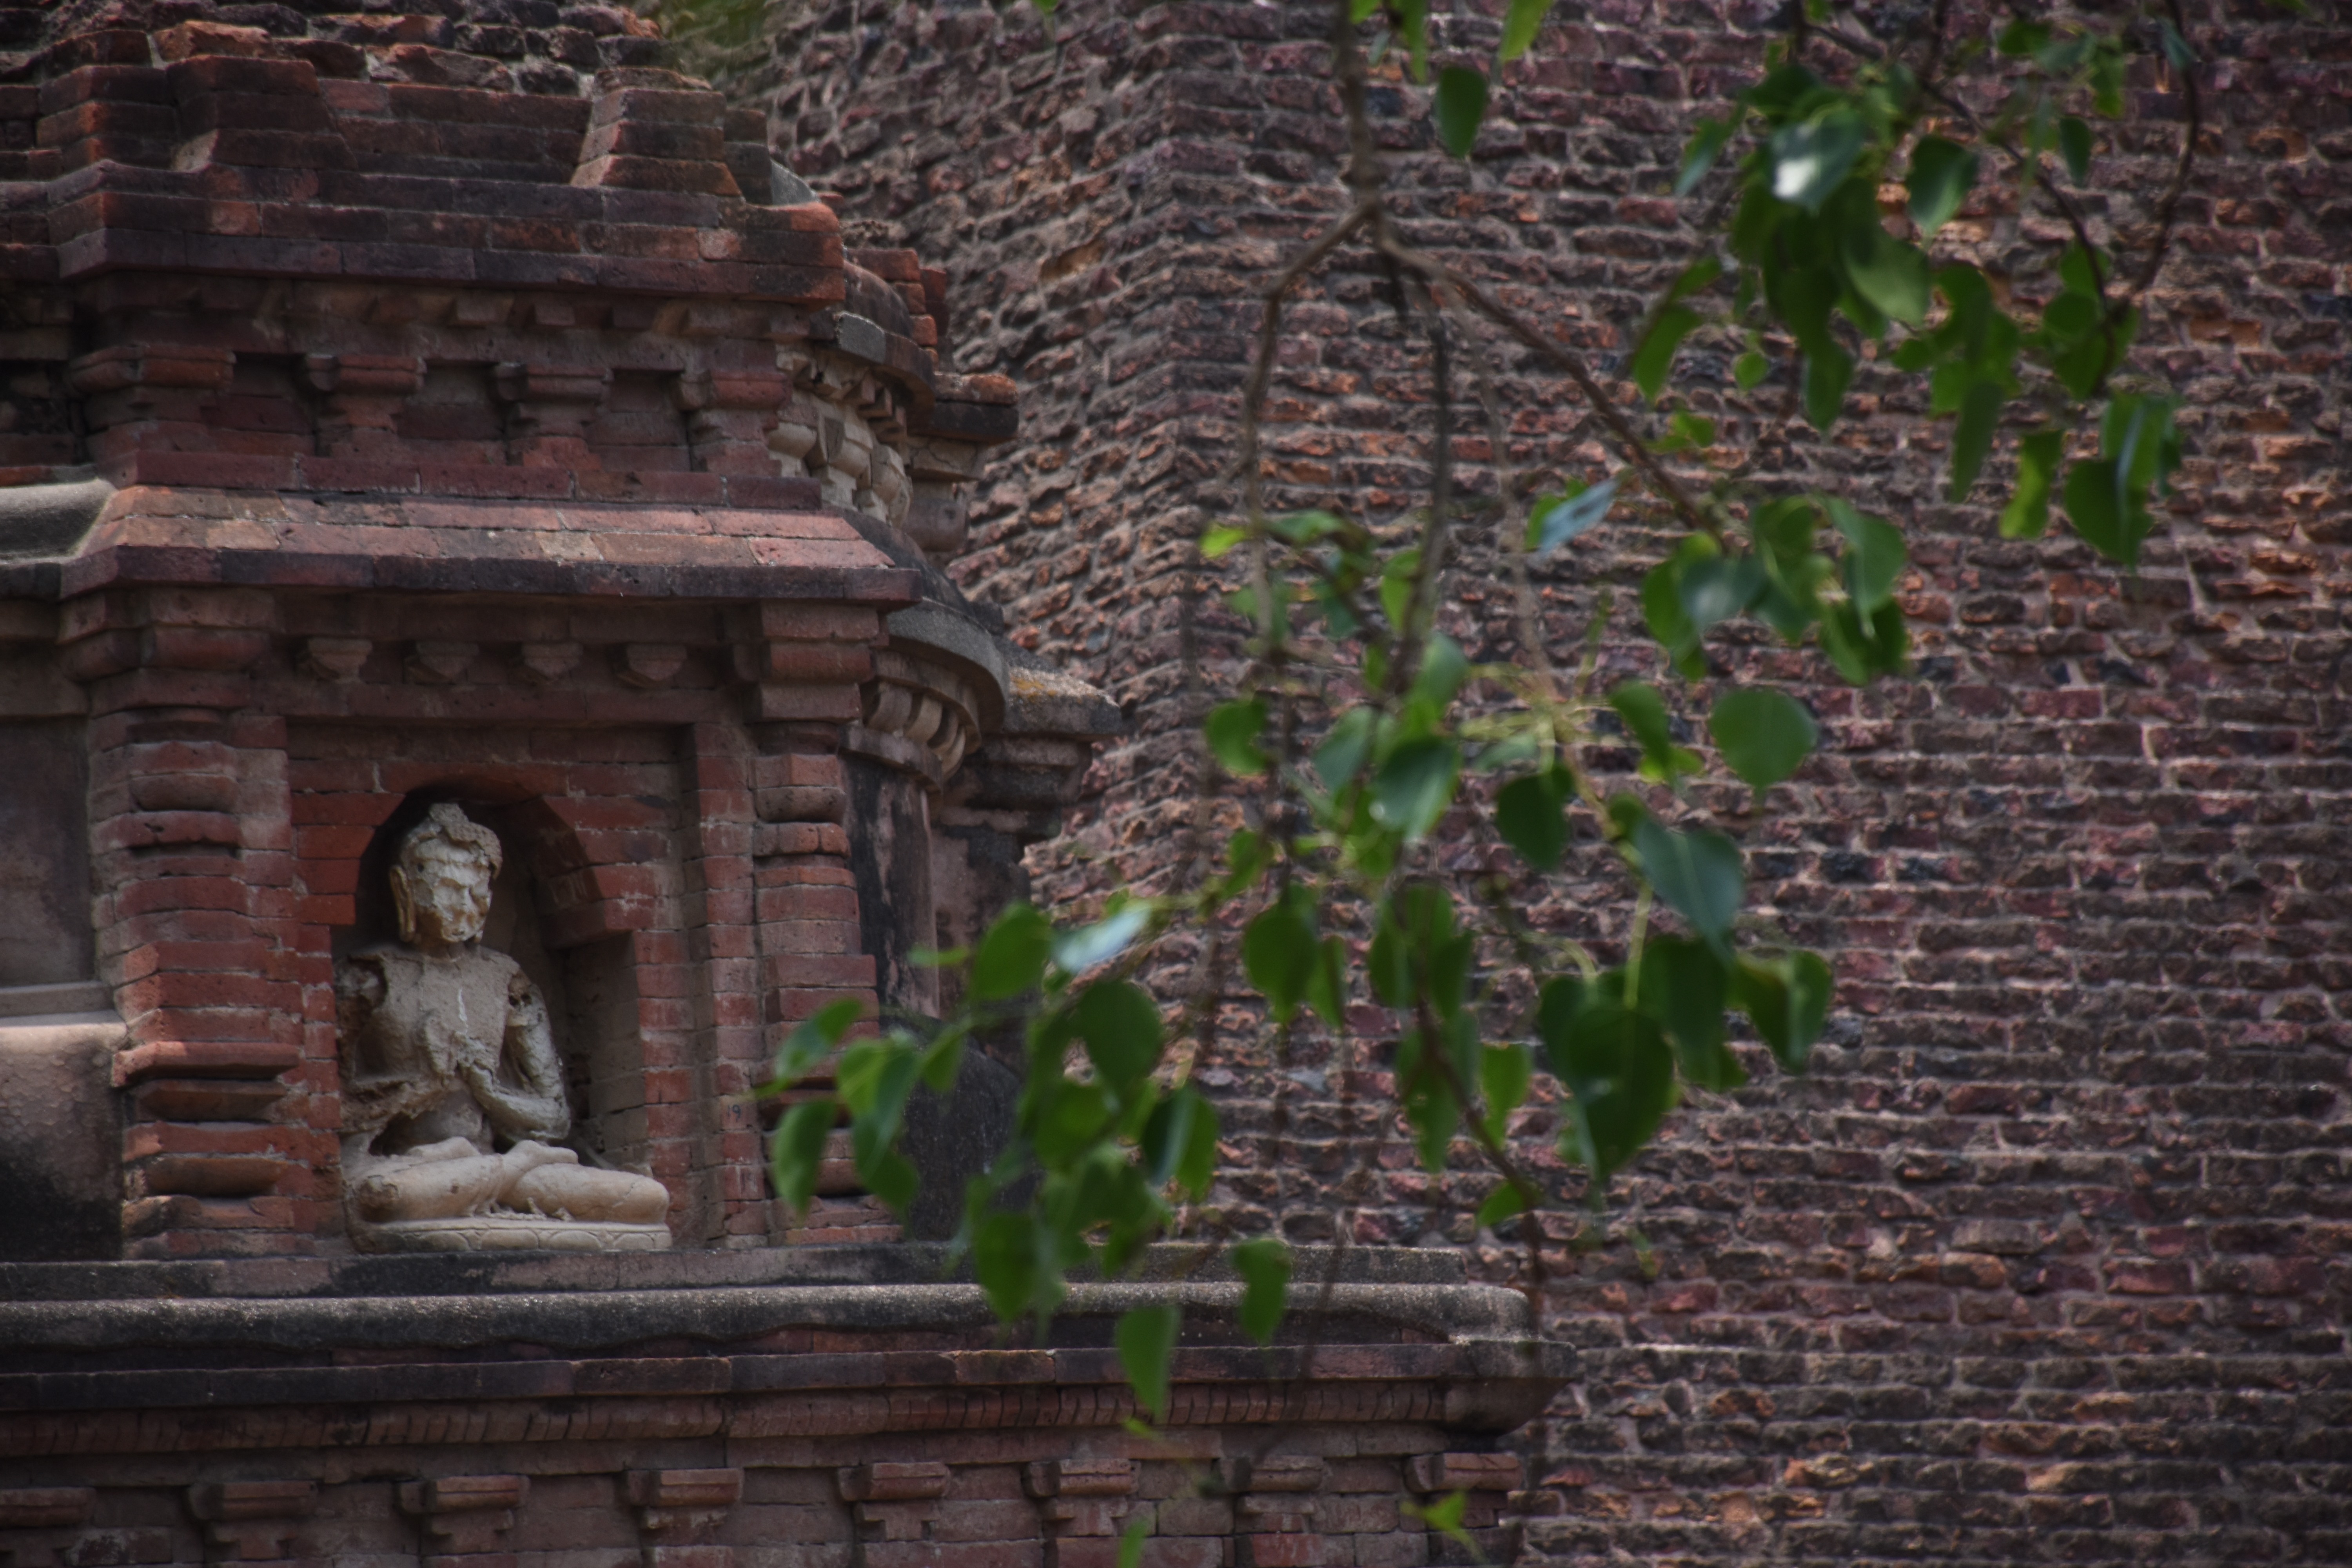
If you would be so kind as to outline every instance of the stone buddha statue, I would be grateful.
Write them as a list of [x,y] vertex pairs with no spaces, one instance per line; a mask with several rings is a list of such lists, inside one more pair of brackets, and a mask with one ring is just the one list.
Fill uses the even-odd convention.
[[562,1143],[572,1122],[545,1000],[511,957],[481,946],[502,850],[495,835],[445,803],[401,838],[390,880],[401,940],[356,952],[337,966],[336,989],[343,1074],[343,1173],[356,1244],[370,1250],[532,1247],[586,1250],[667,1246],[667,1189],[649,1176],[591,1166]]

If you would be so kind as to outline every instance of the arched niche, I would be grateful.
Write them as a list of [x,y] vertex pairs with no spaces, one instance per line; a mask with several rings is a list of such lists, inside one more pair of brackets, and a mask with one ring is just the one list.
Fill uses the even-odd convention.
[[545,996],[564,1069],[574,1121],[568,1142],[589,1164],[643,1170],[647,1135],[644,1054],[637,1017],[637,989],[628,934],[568,943],[556,936],[549,885],[584,860],[572,831],[558,813],[538,797],[505,795],[471,781],[416,789],[378,826],[361,862],[352,925],[333,933],[335,960],[362,947],[399,939],[389,879],[401,838],[438,803],[452,803],[499,837],[503,854],[483,942],[513,958]]

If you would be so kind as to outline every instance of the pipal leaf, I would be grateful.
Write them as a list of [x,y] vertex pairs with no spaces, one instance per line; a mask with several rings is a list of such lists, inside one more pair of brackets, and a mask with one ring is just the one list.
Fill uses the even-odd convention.
[[1913,148],[1906,179],[1909,215],[1924,237],[1931,237],[1958,214],[1974,185],[1979,170],[1977,155],[1971,149],[1938,136],[1923,136]]
[[2004,400],[2001,385],[1988,377],[1974,379],[1962,399],[1954,432],[1951,472],[1946,499],[1956,503],[1965,500],[1983,467],[1995,434]]
[[1493,1227],[1523,1212],[1526,1205],[1524,1195],[1515,1184],[1506,1182],[1497,1185],[1477,1209],[1475,1223],[1481,1227]]
[[1159,1065],[1162,1030],[1160,1010],[1148,993],[1129,981],[1097,981],[1083,990],[1074,1008],[1074,1025],[1085,1044],[1087,1055],[1102,1080],[1125,1099]]
[[829,1136],[840,1107],[832,1097],[793,1104],[782,1118],[772,1139],[772,1167],[777,1198],[787,1211],[805,1211],[814,1195]]
[[1528,551],[1538,563],[1603,520],[1613,500],[1618,484],[1613,477],[1598,484],[1539,497],[1530,509],[1528,536]]
[[1865,209],[1846,231],[1843,256],[1847,276],[1858,294],[1886,317],[1915,326],[1924,321],[1929,306],[1930,282],[1927,258],[1919,249],[1887,234],[1874,209]]
[[1256,742],[1267,721],[1267,708],[1261,700],[1250,699],[1227,701],[1213,709],[1203,724],[1205,736],[1221,766],[1237,777],[1245,777],[1266,772],[1271,761]]
[[1003,1000],[1027,994],[1042,984],[1045,968],[1052,952],[1053,930],[1045,916],[1024,902],[1011,907],[996,920],[980,943],[973,957],[971,983],[973,998],[983,1001]]
[[1646,399],[1654,403],[1663,391],[1680,344],[1703,321],[1702,316],[1685,305],[1670,304],[1658,311],[1630,360],[1630,374]]
[[1771,139],[1772,194],[1780,199],[1816,212],[1852,170],[1864,145],[1867,131],[1860,115],[1852,109],[1838,105],[1817,118],[1783,126]]
[[1837,419],[1854,371],[1854,360],[1827,337],[1807,349],[1804,356],[1803,405],[1808,422],[1825,433]]
[[1053,961],[1065,973],[1075,976],[1118,956],[1148,924],[1151,914],[1151,904],[1139,900],[1113,911],[1101,921],[1074,931],[1056,934],[1052,944]]
[[1642,1007],[1664,1025],[1674,1043],[1676,1058],[1685,1079],[1697,1087],[1726,1093],[1747,1083],[1747,1074],[1726,1046],[1726,1010],[1729,976],[1719,956],[1707,944],[1670,936],[1654,936],[1642,950],[1639,988]]
[[1675,742],[1671,717],[1656,689],[1644,681],[1627,681],[1612,689],[1608,700],[1643,752],[1642,773],[1646,777],[1669,784],[1681,773],[1698,771],[1704,763],[1697,754]]
[[1505,1133],[1509,1115],[1526,1102],[1532,1078],[1532,1058],[1525,1047],[1513,1044],[1485,1048],[1480,1057],[1479,1089],[1486,1108],[1486,1122],[1489,1135],[1500,1142]]
[[1633,843],[1641,857],[1643,871],[1656,893],[1700,934],[1718,943],[1727,938],[1744,899],[1744,873],[1738,847],[1726,835],[1706,830],[1682,831],[1668,829],[1646,816],[1634,830]]
[[1374,816],[1412,842],[1427,836],[1452,801],[1460,769],[1460,750],[1454,742],[1435,736],[1404,742],[1376,769],[1370,787]]
[[1735,360],[1733,369],[1736,385],[1742,391],[1751,390],[1764,382],[1769,374],[1770,366],[1769,359],[1762,353],[1751,350],[1741,354]]
[[1307,996],[1318,952],[1315,931],[1296,902],[1286,900],[1271,905],[1252,921],[1244,930],[1243,946],[1244,970],[1250,981],[1267,998],[1278,1020],[1286,1019]]
[[1130,1310],[1117,1320],[1115,1341],[1121,1365],[1135,1391],[1138,1402],[1156,1421],[1165,1418],[1169,1398],[1171,1364],[1181,1321],[1179,1306],[1171,1302]]
[[794,1026],[778,1053],[773,1079],[779,1086],[788,1086],[808,1074],[832,1052],[848,1028],[864,1014],[864,1004],[855,999],[844,999],[831,1003]]
[[1590,984],[1571,978],[1554,980],[1544,988],[1538,1011],[1538,1028],[1554,1071],[1570,1091],[1561,1152],[1591,1170],[1595,1184],[1603,1184],[1650,1141],[1674,1100],[1675,1057],[1655,1020],[1625,1005],[1615,991],[1623,977],[1619,972]]
[[1728,768],[1759,794],[1793,773],[1813,749],[1818,732],[1812,717],[1801,704],[1780,691],[1767,688],[1743,688],[1725,693],[1715,703],[1709,718],[1709,730]]
[[1732,974],[1731,998],[1748,1016],[1782,1067],[1791,1072],[1802,1072],[1809,1062],[1811,1049],[1822,1033],[1832,986],[1830,966],[1815,953],[1801,951],[1771,961],[1742,954]]
[[1882,519],[1860,511],[1837,497],[1824,498],[1825,509],[1848,544],[1842,563],[1846,587],[1860,614],[1869,617],[1891,601],[1894,588],[1906,563],[1907,554],[1900,530]]
[[1564,808],[1569,794],[1569,779],[1562,769],[1549,768],[1506,783],[1496,797],[1495,818],[1497,833],[1536,870],[1549,872],[1559,866],[1569,837]]
[[1498,59],[1506,64],[1524,57],[1531,47],[1549,11],[1552,0],[1509,0],[1498,48]]
[[2042,430],[2031,433],[2020,439],[2016,487],[2000,519],[2001,537],[2011,539],[2039,538],[2046,530],[2055,473],[2063,455],[2064,431]]
[[[2063,501],[2068,517],[2078,534],[2104,555],[2127,566],[2135,563],[2149,521],[2144,507],[2132,508],[2127,489],[2121,483],[2121,472],[2114,458],[2077,461],[2068,467],[2063,490]],[[2118,490],[2126,498],[2119,504]]]
[[1441,142],[1454,156],[1467,159],[1475,146],[1487,104],[1489,87],[1485,72],[1466,66],[1451,66],[1441,70],[1435,92],[1434,116]]
[[1335,721],[1314,754],[1313,763],[1317,774],[1326,789],[1337,790],[1355,775],[1371,752],[1378,727],[1379,713],[1371,708],[1353,708]]
[[2080,117],[2069,115],[2060,119],[2058,129],[2060,149],[2071,177],[2078,185],[2088,179],[2094,150],[2094,141],[2091,126]]
[[1294,1261],[1290,1247],[1276,1237],[1263,1237],[1242,1242],[1233,1248],[1232,1263],[1245,1283],[1238,1316],[1244,1331],[1260,1344],[1271,1343],[1285,1310],[1287,1285],[1293,1274]]
[[1712,168],[1733,132],[1734,125],[1730,120],[1702,119],[1697,124],[1687,146],[1674,188],[1674,194],[1678,197],[1688,194]]

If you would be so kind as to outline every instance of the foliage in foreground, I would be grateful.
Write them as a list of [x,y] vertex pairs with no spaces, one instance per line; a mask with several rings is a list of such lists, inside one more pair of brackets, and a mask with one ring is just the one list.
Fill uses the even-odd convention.
[[[1045,1318],[1077,1269],[1120,1274],[1210,1191],[1219,1160],[1217,1111],[1190,1076],[1210,1056],[1220,1005],[1243,993],[1286,1050],[1296,1030],[1358,1038],[1375,1017],[1402,1125],[1432,1173],[1466,1145],[1498,1178],[1478,1223],[1518,1226],[1538,1287],[1549,1183],[1513,1155],[1514,1113],[1546,1096],[1559,1104],[1559,1148],[1596,1206],[1681,1100],[1745,1084],[1731,1030],[1744,1024],[1784,1072],[1803,1072],[1831,1006],[1831,962],[1785,942],[1747,904],[1743,851],[1688,795],[1716,767],[1765,799],[1813,750],[1814,721],[1789,692],[1722,680],[1706,658],[1715,628],[1749,618],[1859,686],[1906,671],[1905,531],[1847,497],[1761,479],[1675,391],[1682,350],[1697,338],[1728,345],[1738,387],[1784,390],[1778,436],[1827,437],[1860,372],[1917,382],[1948,456],[1945,499],[1981,496],[2005,470],[1999,531],[2022,540],[2063,522],[2108,560],[2134,566],[2179,450],[2169,395],[2127,377],[2127,358],[2188,179],[2200,121],[2193,52],[2175,6],[2089,21],[1960,22],[1940,3],[1890,38],[1851,6],[1808,0],[1726,115],[1699,122],[1675,181],[1704,237],[1637,330],[1624,370],[1640,401],[1617,396],[1571,351],[1412,244],[1394,222],[1365,103],[1376,71],[1425,82],[1435,139],[1459,158],[1475,152],[1494,79],[1540,41],[1550,0],[1509,0],[1491,63],[1444,65],[1425,0],[1337,0],[1330,50],[1351,142],[1345,214],[1270,279],[1241,430],[1239,508],[1202,539],[1203,561],[1243,567],[1230,604],[1252,627],[1240,686],[1202,722],[1202,791],[1242,790],[1253,825],[1216,843],[1201,816],[1187,886],[1152,897],[1118,897],[1097,922],[1072,929],[1025,905],[1005,911],[972,951],[939,956],[963,970],[962,1004],[945,1020],[898,1019],[860,1039],[857,1006],[840,1003],[794,1030],[776,1066],[779,1089],[831,1068],[831,1090],[796,1095],[773,1142],[778,1193],[807,1203],[830,1132],[846,1120],[862,1180],[903,1209],[917,1176],[895,1143],[914,1086],[946,1089],[976,1035],[1017,1030],[1028,1059],[1013,1144],[971,1189],[959,1248],[1004,1319]],[[1427,504],[1378,529],[1344,507],[1275,514],[1263,502],[1259,425],[1286,303],[1299,281],[1347,247],[1369,249],[1426,353],[1430,448]],[[1682,742],[1658,682],[1596,683],[1598,622],[1576,668],[1555,668],[1528,573],[1643,497],[1681,536],[1639,586],[1662,684],[1707,682],[1713,759]],[[1515,473],[1488,356],[1499,341],[1570,378],[1609,432],[1622,467],[1533,496]],[[1577,840],[1604,845],[1622,872],[1623,903],[1606,953],[1528,927],[1497,879],[1445,871],[1433,848],[1449,817],[1504,844],[1532,878],[1559,873]],[[2134,254],[2095,234],[2080,195],[2132,75],[2160,77],[2187,110],[2177,162]],[[1475,666],[1436,626],[1463,519],[1502,506],[1519,622],[1516,658]],[[2057,214],[2069,237],[2032,270],[1995,277],[1954,241],[1954,219],[2003,205]],[[1293,1262],[1280,1240],[1234,1245],[1246,1331],[1268,1342],[1281,1320]],[[1163,1408],[1176,1311],[1154,1307],[1123,1320],[1117,1340],[1143,1405]],[[1137,981],[1172,937],[1190,944],[1189,995],[1171,1013]],[[1494,489],[1468,495],[1453,444],[1477,426],[1492,439]],[[1643,788],[1606,791],[1588,752],[1632,743]]]

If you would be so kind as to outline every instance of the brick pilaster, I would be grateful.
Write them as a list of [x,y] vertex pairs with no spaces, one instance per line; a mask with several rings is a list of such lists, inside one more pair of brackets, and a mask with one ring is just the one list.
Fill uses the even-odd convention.
[[115,1079],[131,1092],[125,1137],[126,1237],[133,1256],[307,1251],[311,1245],[318,1194],[312,1174],[333,1133],[307,1124],[309,1096],[288,1097],[284,1075],[299,1071],[311,1047],[303,992],[330,979],[324,943],[306,940],[296,897],[283,721],[250,710],[250,667],[268,649],[275,612],[268,596],[232,589],[102,592],[68,602],[59,629],[65,668],[90,691],[91,795],[89,818],[100,970],[130,1028]]

